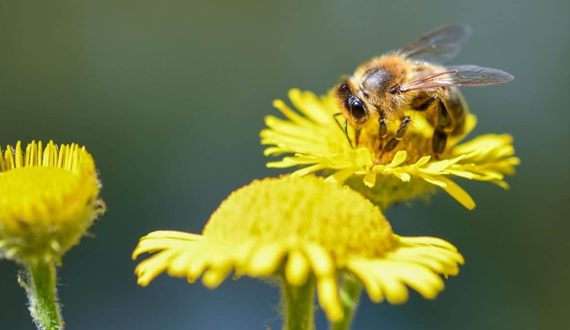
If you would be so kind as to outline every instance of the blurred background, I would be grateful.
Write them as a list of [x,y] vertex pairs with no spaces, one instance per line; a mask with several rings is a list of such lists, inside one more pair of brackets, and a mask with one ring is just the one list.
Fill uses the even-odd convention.
[[[153,230],[170,229],[200,233],[210,214],[229,193],[257,178],[276,176],[280,173],[266,168],[259,137],[265,115],[278,113],[271,105],[275,98],[286,98],[288,89],[294,87],[325,93],[341,75],[351,73],[360,62],[390,50],[402,47],[428,31],[448,23],[470,23],[475,33],[452,64],[475,64],[503,69],[516,77],[513,82],[499,86],[463,89],[467,100],[480,122],[474,134],[510,132],[515,138],[515,145],[522,162],[508,192],[486,183],[460,181],[479,205],[469,212],[442,191],[430,203],[416,202],[412,208],[401,205],[386,212],[396,232],[402,235],[434,235],[453,242],[467,259],[458,277],[447,280],[446,289],[435,301],[426,301],[416,294],[403,306],[373,305],[365,295],[352,329],[563,329],[570,323],[569,201],[570,96],[568,85],[570,74],[570,2],[522,0],[440,1],[345,1],[335,0],[271,2],[257,1],[67,1],[0,1],[0,145],[52,139],[58,143],[76,142],[86,145],[95,158],[104,186],[102,193],[109,210],[92,228],[93,238],[87,237],[65,256],[59,274],[59,292],[68,329],[251,329],[280,328],[278,289],[254,279],[230,280],[214,291],[162,275],[147,288],[137,287],[131,253],[139,238]],[[0,329],[33,330],[24,290],[15,282],[19,268],[12,262],[0,260]],[[316,318],[319,330],[327,327],[321,311]]]

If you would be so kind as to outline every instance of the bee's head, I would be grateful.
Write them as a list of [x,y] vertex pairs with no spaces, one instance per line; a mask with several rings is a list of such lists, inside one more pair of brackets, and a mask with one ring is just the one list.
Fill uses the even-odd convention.
[[367,121],[369,114],[367,108],[365,104],[361,99],[356,96],[356,91],[354,91],[349,82],[347,78],[342,78],[336,88],[334,92],[336,99],[341,111],[348,120],[352,119],[357,126],[363,124]]

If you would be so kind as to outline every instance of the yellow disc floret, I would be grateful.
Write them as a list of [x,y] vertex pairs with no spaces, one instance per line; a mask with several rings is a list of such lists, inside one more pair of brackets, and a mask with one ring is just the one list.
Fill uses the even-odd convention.
[[29,263],[57,261],[70,248],[76,244],[92,223],[104,211],[104,203],[98,198],[99,190],[99,181],[92,156],[84,149],[75,144],[57,146],[52,142],[43,147],[41,142],[37,143],[33,142],[28,145],[24,153],[19,141],[14,151],[9,145],[0,160],[0,254],[9,259],[13,259],[21,263]]
[[284,177],[279,180],[269,179],[255,182],[235,192],[223,202],[211,218],[204,231],[204,237],[228,241],[241,241],[255,237],[264,241],[287,240],[287,239],[312,241],[322,246],[333,254],[337,262],[346,258],[346,255],[372,257],[380,255],[393,245],[391,227],[378,208],[355,191],[346,187],[340,187],[333,183],[324,183],[322,178],[310,176],[303,180],[296,177]]

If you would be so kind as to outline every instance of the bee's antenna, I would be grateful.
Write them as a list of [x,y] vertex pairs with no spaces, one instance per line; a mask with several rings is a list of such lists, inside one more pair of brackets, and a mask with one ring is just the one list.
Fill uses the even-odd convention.
[[342,112],[340,112],[333,115],[333,119],[339,128],[340,130],[344,132],[347,139],[352,149],[354,149],[353,143],[352,142],[349,136],[348,131],[348,120],[345,119],[344,125],[344,129],[341,125],[336,119],[337,116],[342,115]]

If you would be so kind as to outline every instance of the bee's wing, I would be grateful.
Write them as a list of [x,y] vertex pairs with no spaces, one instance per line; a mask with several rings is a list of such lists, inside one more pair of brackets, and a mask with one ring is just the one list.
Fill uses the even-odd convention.
[[399,92],[406,92],[411,90],[426,89],[430,89],[449,86],[479,86],[500,84],[505,83],[514,79],[514,77],[508,73],[497,69],[480,67],[473,65],[463,65],[461,66],[452,66],[444,68],[442,71],[435,71],[430,73],[422,74],[422,71],[417,73],[418,78],[406,83],[399,87]]
[[448,25],[437,29],[424,35],[414,42],[399,51],[398,53],[410,59],[418,61],[422,61],[439,64],[451,59],[455,57],[459,52],[461,43],[470,37],[472,28],[467,25]]

